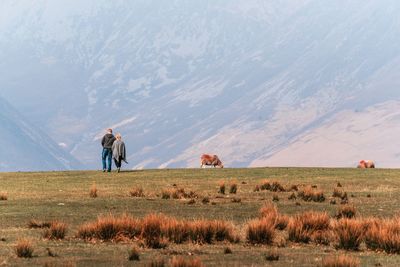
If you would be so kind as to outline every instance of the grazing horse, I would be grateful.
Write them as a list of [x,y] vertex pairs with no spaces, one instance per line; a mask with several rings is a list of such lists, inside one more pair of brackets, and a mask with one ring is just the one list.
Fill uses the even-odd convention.
[[375,168],[375,165],[373,161],[371,160],[361,160],[358,165],[357,168]]
[[201,163],[201,167],[202,169],[204,165],[212,166],[216,167],[217,166],[221,168],[223,168],[224,167],[221,161],[218,157],[217,155],[213,155],[203,154],[200,161]]

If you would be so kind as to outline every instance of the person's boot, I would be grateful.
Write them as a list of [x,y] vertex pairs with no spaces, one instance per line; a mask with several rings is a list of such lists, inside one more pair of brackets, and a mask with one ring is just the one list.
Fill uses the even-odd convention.
[[118,173],[120,173],[120,167],[118,167],[117,170]]

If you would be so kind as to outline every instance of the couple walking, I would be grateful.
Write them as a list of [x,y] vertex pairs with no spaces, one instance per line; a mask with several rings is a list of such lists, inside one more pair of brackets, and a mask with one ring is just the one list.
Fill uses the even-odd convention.
[[[124,142],[122,140],[121,134],[118,133],[114,136],[111,129],[107,129],[107,133],[103,137],[101,143],[103,148],[102,155],[103,172],[111,172],[112,159],[114,159],[115,164],[119,173],[123,162],[128,163],[126,160],[126,151]],[[106,167],[108,162],[108,168]]]

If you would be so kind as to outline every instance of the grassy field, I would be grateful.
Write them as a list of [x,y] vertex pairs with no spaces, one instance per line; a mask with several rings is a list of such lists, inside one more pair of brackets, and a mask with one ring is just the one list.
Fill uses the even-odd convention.
[[[6,193],[7,200],[0,201],[0,266],[144,266],[157,258],[162,258],[167,263],[175,254],[187,257],[197,257],[207,266],[320,266],[323,258],[329,255],[349,254],[361,260],[361,266],[400,266],[400,254],[371,251],[363,244],[358,251],[347,251],[335,248],[334,241],[329,245],[301,244],[288,241],[286,231],[279,232],[279,237],[287,241],[269,245],[253,245],[246,242],[245,233],[248,221],[258,217],[260,208],[267,202],[271,202],[274,196],[280,200],[274,202],[280,213],[290,216],[310,210],[325,211],[334,216],[340,204],[340,200],[336,198],[337,204],[331,204],[333,190],[340,183],[343,190],[347,192],[349,203],[355,206],[358,217],[393,217],[400,212],[400,170],[382,169],[334,169],[312,168],[256,168],[252,169],[183,169],[134,171],[118,173],[105,173],[92,171],[82,172],[6,173],[0,173],[0,192]],[[199,244],[188,242],[181,244],[169,243],[165,249],[152,249],[140,246],[140,240],[124,240],[117,242],[94,240],[87,241],[76,237],[79,227],[87,222],[93,222],[101,215],[120,215],[125,213],[140,219],[150,213],[161,213],[183,220],[210,219],[231,221],[241,241],[237,243],[214,242],[213,244]],[[266,190],[254,192],[256,185],[261,185],[264,180],[277,181],[286,188],[297,185],[300,189],[308,185],[313,186],[323,191],[326,198],[324,202],[307,202],[300,199],[287,199],[294,192],[273,192]],[[50,240],[43,237],[44,229],[30,229],[27,224],[33,219],[44,222],[57,221],[65,222],[69,228],[65,238],[61,240]],[[193,190],[198,196],[190,205],[188,199],[162,199],[162,190],[183,188],[187,191]],[[22,237],[31,241],[34,249],[32,258],[18,258],[13,248]],[[139,247],[140,261],[128,261],[128,251],[136,243]],[[143,188],[145,197],[130,197],[129,192],[134,186]],[[272,251],[278,252],[279,260],[270,262],[265,259],[265,255]],[[226,182],[226,194],[218,194],[220,181]],[[229,194],[229,185],[233,182],[237,184],[237,194]],[[98,197],[94,198],[90,197],[89,192],[95,182]],[[232,250],[231,254],[223,253],[226,246]],[[202,203],[203,197],[209,197],[210,203]],[[49,256],[49,249],[56,257]]]

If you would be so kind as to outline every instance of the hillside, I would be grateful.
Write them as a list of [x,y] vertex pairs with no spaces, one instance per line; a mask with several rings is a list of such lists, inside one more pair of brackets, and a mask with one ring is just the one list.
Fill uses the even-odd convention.
[[31,124],[5,101],[0,98],[0,148],[0,171],[20,171],[55,170],[76,169],[82,167],[79,162],[62,149],[56,144],[43,132],[38,128]]
[[[380,162],[378,166],[399,167],[399,155],[393,151],[398,120],[384,121],[379,114],[396,114],[396,101],[400,100],[399,79],[400,42],[399,1],[391,0],[321,2],[317,0],[283,1],[242,0],[202,1],[117,1],[110,5],[108,1],[89,1],[79,2],[42,0],[33,2],[23,1],[3,1],[0,5],[0,46],[0,63],[2,94],[32,122],[41,126],[58,143],[66,144],[66,149],[88,168],[99,168],[99,139],[105,128],[112,127],[121,132],[127,144],[130,168],[197,167],[200,153],[217,153],[227,166],[293,165],[298,166],[353,166],[358,159],[367,157]],[[356,134],[351,127],[359,129]]]

